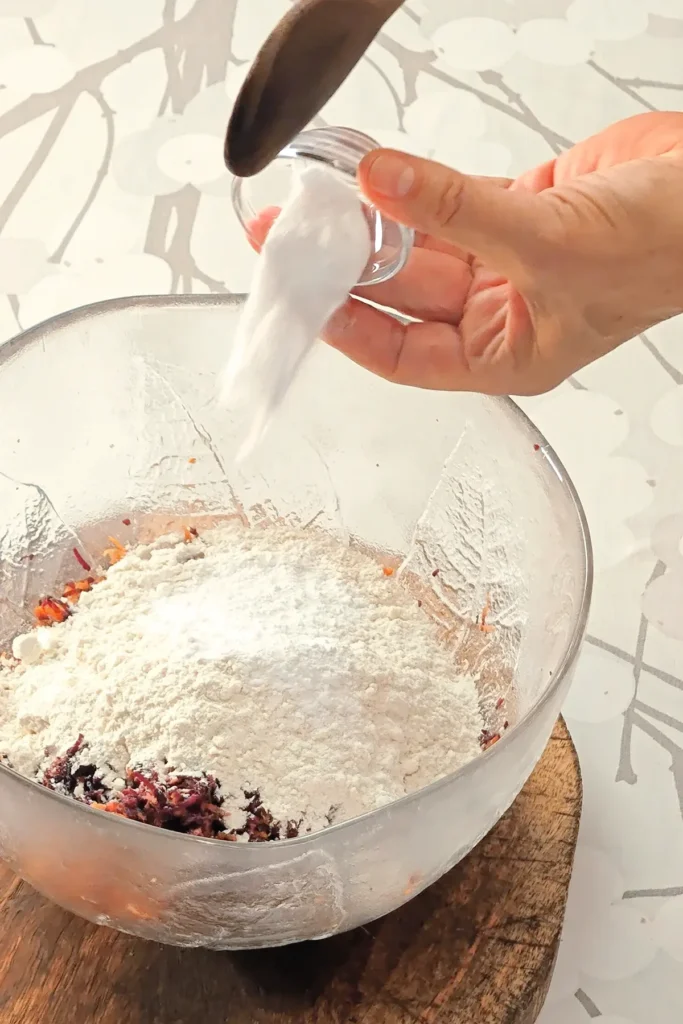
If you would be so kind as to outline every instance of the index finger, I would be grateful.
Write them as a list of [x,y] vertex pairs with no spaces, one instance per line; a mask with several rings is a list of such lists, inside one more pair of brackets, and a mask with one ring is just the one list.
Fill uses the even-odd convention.
[[[473,255],[460,247],[446,241],[424,233],[415,231],[415,246],[436,251],[453,256],[457,259],[470,263]],[[484,181],[502,188],[509,188],[513,183],[514,179],[506,177],[500,177],[477,175],[472,175],[473,180]]]

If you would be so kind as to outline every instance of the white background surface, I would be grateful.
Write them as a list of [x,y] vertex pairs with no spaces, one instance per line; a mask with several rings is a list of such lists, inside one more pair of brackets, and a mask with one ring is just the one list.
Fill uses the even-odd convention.
[[[591,624],[566,713],[581,759],[586,791],[581,836],[560,960],[541,1024],[680,1024],[683,1013],[683,323],[672,320],[580,374],[552,395],[523,403],[564,459],[585,504],[595,542],[597,571]],[[221,158],[222,138],[232,99],[261,40],[288,5],[287,0],[22,0],[0,0],[0,341],[65,308],[112,296],[175,291],[247,290],[254,259],[236,224]],[[619,118],[651,108],[683,110],[683,0],[409,0],[323,113],[324,121],[356,127],[385,142],[479,173],[515,175]]]

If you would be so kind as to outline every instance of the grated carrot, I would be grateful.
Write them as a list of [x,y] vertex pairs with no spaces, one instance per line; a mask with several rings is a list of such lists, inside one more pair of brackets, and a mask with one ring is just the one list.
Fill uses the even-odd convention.
[[113,565],[120,561],[126,554],[126,549],[116,538],[109,536],[108,539],[112,545],[112,547],[107,549],[103,552],[104,556],[108,558],[110,565]]

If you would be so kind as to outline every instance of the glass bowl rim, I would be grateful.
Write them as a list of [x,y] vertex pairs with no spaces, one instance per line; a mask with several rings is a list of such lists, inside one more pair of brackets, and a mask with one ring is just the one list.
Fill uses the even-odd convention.
[[[581,596],[572,631],[550,681],[536,701],[515,726],[506,731],[497,742],[460,768],[417,790],[379,807],[312,833],[278,841],[276,845],[293,849],[314,843],[333,833],[338,833],[404,804],[447,787],[457,779],[468,779],[482,763],[501,756],[513,737],[541,714],[547,703],[551,701],[573,667],[581,648],[586,631],[593,587],[594,565],[590,533],[585,512],[572,480],[552,447],[526,414],[509,396],[481,396],[488,402],[505,408],[517,423],[531,435],[550,471],[554,473],[568,496],[576,517],[580,547],[583,554]],[[0,370],[19,351],[42,335],[49,335],[54,329],[69,327],[95,316],[114,314],[130,309],[162,309],[202,307],[240,307],[247,298],[245,293],[200,295],[184,294],[127,296],[90,303],[55,315],[19,333],[0,345]],[[122,827],[142,829],[144,834],[157,833],[171,841],[222,847],[227,857],[234,855],[238,849],[251,851],[250,857],[265,856],[272,843],[233,844],[220,839],[191,836],[158,828],[117,815],[106,814],[70,797],[48,789],[0,762],[0,780],[5,774],[34,793],[38,792],[77,813],[93,814],[100,824],[115,831]]]

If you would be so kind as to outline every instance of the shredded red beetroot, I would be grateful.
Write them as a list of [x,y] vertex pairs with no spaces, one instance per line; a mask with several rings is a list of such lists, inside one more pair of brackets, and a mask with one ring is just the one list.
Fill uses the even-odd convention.
[[76,559],[83,570],[88,573],[91,571],[91,566],[81,554],[78,549],[79,548],[73,547],[73,554]]
[[77,741],[67,749],[65,753],[55,758],[40,778],[40,782],[47,788],[73,796],[78,786],[82,786],[82,794],[80,798],[89,803],[103,803],[107,796],[101,780],[98,776],[96,765],[90,764],[75,764],[79,754],[84,750],[84,737],[80,734]]
[[217,780],[212,775],[191,776],[178,773],[139,768],[128,769],[123,790],[113,790],[104,784],[101,770],[92,764],[79,763],[88,747],[81,734],[75,743],[62,754],[54,759],[38,780],[43,786],[110,813],[153,826],[190,835],[234,841],[245,834],[250,842],[263,842],[298,836],[301,822],[289,821],[283,825],[263,806],[259,791],[245,792],[247,818],[243,827],[229,829],[222,811],[223,800]]
[[113,795],[104,805],[104,810],[147,824],[173,831],[210,838],[224,830],[225,826],[220,808],[223,801],[215,777],[208,775],[197,777],[171,773],[164,775],[153,769],[129,769],[126,774],[126,787],[120,792]]
[[[273,816],[263,805],[259,790],[249,792],[245,791],[244,795],[248,802],[244,809],[247,813],[247,819],[244,827],[230,830],[218,838],[231,840],[246,833],[249,842],[264,842],[277,840],[282,838],[283,826],[281,822],[275,820]],[[284,827],[284,838],[294,838],[298,836],[301,822],[288,821]]]

